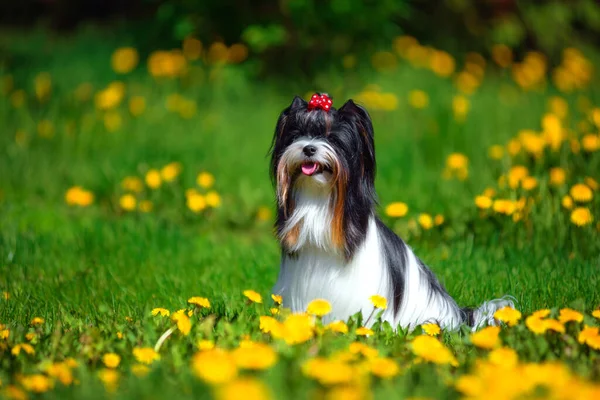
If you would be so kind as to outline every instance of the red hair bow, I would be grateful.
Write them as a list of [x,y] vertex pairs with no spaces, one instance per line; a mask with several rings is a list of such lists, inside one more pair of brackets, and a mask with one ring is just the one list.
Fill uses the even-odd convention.
[[309,103],[308,104],[308,109],[311,110],[319,108],[327,112],[329,111],[332,105],[332,100],[325,94],[320,94],[316,93],[314,94],[313,94]]

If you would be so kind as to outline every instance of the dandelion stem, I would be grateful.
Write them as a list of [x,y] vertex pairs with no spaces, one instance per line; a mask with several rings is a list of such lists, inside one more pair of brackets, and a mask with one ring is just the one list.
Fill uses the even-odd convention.
[[162,345],[165,341],[176,329],[176,328],[177,327],[173,326],[164,333],[163,334],[158,340],[155,346],[154,347],[154,351],[158,353]]

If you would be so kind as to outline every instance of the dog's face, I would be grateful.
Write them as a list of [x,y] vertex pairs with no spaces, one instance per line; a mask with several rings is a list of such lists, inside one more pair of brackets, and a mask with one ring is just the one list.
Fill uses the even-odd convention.
[[275,131],[272,148],[271,173],[277,184],[277,196],[279,211],[278,225],[282,223],[292,214],[294,206],[294,193],[309,191],[328,196],[333,217],[332,235],[337,238],[340,245],[346,245],[348,240],[346,230],[351,228],[352,218],[348,215],[352,208],[364,208],[372,208],[374,197],[375,160],[372,123],[367,111],[350,100],[337,110],[309,109],[306,101],[296,97],[290,106],[281,113]]

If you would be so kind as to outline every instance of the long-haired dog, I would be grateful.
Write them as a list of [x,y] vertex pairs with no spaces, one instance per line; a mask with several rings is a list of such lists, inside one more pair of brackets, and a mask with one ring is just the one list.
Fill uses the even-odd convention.
[[496,324],[492,314],[499,308],[513,305],[509,299],[490,300],[476,309],[461,308],[447,292],[432,272],[401,239],[382,223],[375,213],[376,195],[374,184],[376,168],[373,128],[370,117],[365,109],[350,100],[336,111],[327,95],[314,94],[309,103],[298,97],[281,114],[278,120],[272,144],[271,172],[277,186],[278,212],[276,226],[282,249],[282,258],[279,276],[273,292],[282,295],[284,306],[295,312],[304,311],[309,302],[317,298],[324,298],[332,304],[332,310],[326,320],[345,319],[359,311],[368,316],[373,309],[369,297],[376,294],[384,296],[389,304],[382,317],[394,327],[400,326],[410,329],[427,322],[434,322],[447,329],[456,329],[463,323],[475,328],[485,324]]

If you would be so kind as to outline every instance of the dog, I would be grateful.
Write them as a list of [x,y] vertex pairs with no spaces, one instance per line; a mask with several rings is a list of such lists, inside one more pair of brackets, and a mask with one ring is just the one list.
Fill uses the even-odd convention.
[[[281,244],[282,255],[279,276],[272,292],[283,297],[283,305],[295,312],[304,312],[310,301],[319,298],[327,300],[333,308],[323,322],[346,319],[360,311],[365,317],[374,311],[369,298],[376,294],[385,297],[388,305],[381,317],[395,328],[400,326],[411,330],[424,323],[436,323],[442,328],[454,330],[465,324],[474,329],[487,324],[495,326],[494,312],[505,306],[514,306],[507,297],[486,302],[474,309],[459,307],[433,273],[413,252],[411,248],[378,218],[375,211],[376,201],[375,181],[376,167],[373,126],[367,110],[350,99],[337,110],[332,105],[332,100],[325,94],[315,93],[309,103],[297,96],[278,118],[270,152],[272,179],[276,182],[277,204],[276,232]],[[373,322],[370,318],[364,323],[369,327]]]

